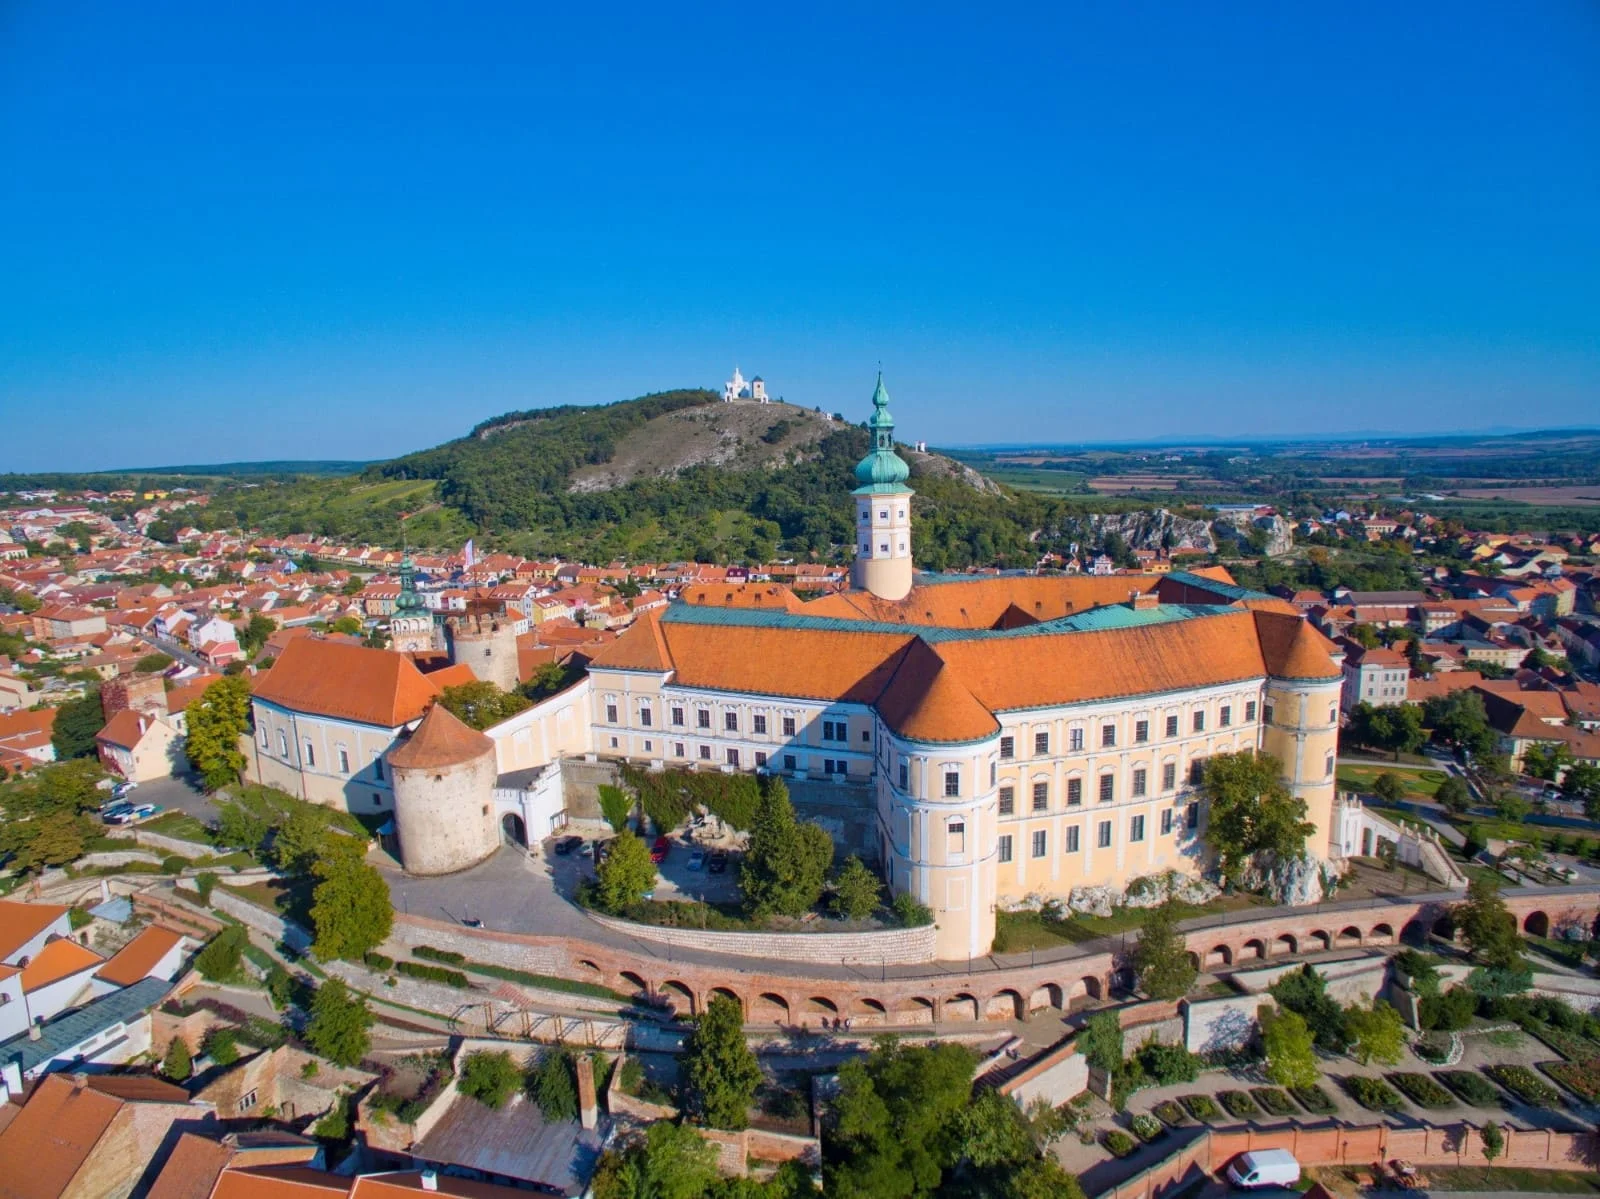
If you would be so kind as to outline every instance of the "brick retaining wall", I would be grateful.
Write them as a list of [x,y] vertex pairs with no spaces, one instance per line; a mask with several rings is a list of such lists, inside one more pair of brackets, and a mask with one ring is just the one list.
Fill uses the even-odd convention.
[[736,932],[657,927],[588,912],[589,917],[605,927],[639,939],[677,947],[759,959],[834,965],[842,963],[903,965],[929,963],[935,960],[936,929],[932,924],[917,928],[848,933],[808,933]]

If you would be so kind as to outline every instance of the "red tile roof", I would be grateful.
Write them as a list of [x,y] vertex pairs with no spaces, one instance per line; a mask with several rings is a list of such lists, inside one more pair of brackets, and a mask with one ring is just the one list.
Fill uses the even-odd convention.
[[289,643],[272,668],[256,682],[254,698],[296,711],[339,718],[381,727],[396,728],[420,717],[440,691],[405,655],[316,638],[303,638]]
[[399,769],[436,769],[472,761],[494,751],[494,743],[490,738],[466,725],[441,704],[435,703],[412,735],[388,754],[390,765]]
[[182,941],[182,934],[160,925],[152,925],[142,931],[111,958],[97,972],[97,977],[120,986],[130,986],[148,976],[163,957]]

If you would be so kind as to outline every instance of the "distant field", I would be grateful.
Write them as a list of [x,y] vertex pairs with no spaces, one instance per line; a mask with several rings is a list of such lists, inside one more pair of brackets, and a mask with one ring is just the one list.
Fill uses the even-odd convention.
[[1586,485],[1518,487],[1506,486],[1453,489],[1449,494],[1465,499],[1537,505],[1580,507],[1600,506],[1600,483]]
[[1161,474],[1128,474],[1113,476],[1098,476],[1089,480],[1089,486],[1097,492],[1118,493],[1152,491],[1176,491],[1182,483],[1204,483],[1212,481],[1191,479],[1187,477]]
[[1078,472],[1050,469],[1039,469],[1008,465],[990,466],[982,472],[996,481],[1020,490],[1069,494],[1082,492],[1087,476]]

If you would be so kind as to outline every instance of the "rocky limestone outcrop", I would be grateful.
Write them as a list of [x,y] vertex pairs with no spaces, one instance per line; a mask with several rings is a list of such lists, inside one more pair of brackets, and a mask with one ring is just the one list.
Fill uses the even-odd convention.
[[1293,907],[1311,906],[1321,902],[1329,892],[1332,881],[1332,874],[1326,864],[1314,858],[1301,858],[1287,861],[1258,864],[1247,869],[1241,882],[1246,889],[1263,892],[1276,904]]
[[1120,513],[1084,513],[1065,516],[1057,525],[1039,530],[1039,536],[1053,542],[1076,543],[1083,551],[1102,545],[1107,535],[1116,534],[1132,549],[1155,550],[1194,549],[1209,553],[1217,549],[1210,522],[1201,519],[1179,516],[1164,508],[1153,508]]
[[1264,552],[1269,556],[1280,556],[1292,550],[1294,545],[1293,526],[1279,514],[1258,517],[1248,512],[1226,512],[1220,514],[1212,525],[1217,534],[1225,539],[1244,541],[1258,530],[1264,537]]
[[1003,905],[1006,911],[1041,912],[1059,919],[1069,913],[1107,917],[1120,908],[1146,909],[1158,906],[1170,898],[1192,904],[1205,904],[1221,893],[1214,884],[1202,878],[1170,872],[1131,879],[1126,890],[1104,885],[1074,887],[1064,905],[1060,899],[1033,893]]

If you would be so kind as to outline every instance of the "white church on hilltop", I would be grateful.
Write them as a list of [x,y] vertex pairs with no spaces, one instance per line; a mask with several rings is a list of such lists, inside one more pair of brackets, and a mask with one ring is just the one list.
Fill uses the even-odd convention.
[[763,380],[759,375],[749,381],[745,381],[737,365],[731,379],[726,382],[723,395],[723,402],[729,402],[744,399],[760,403],[771,403]]

